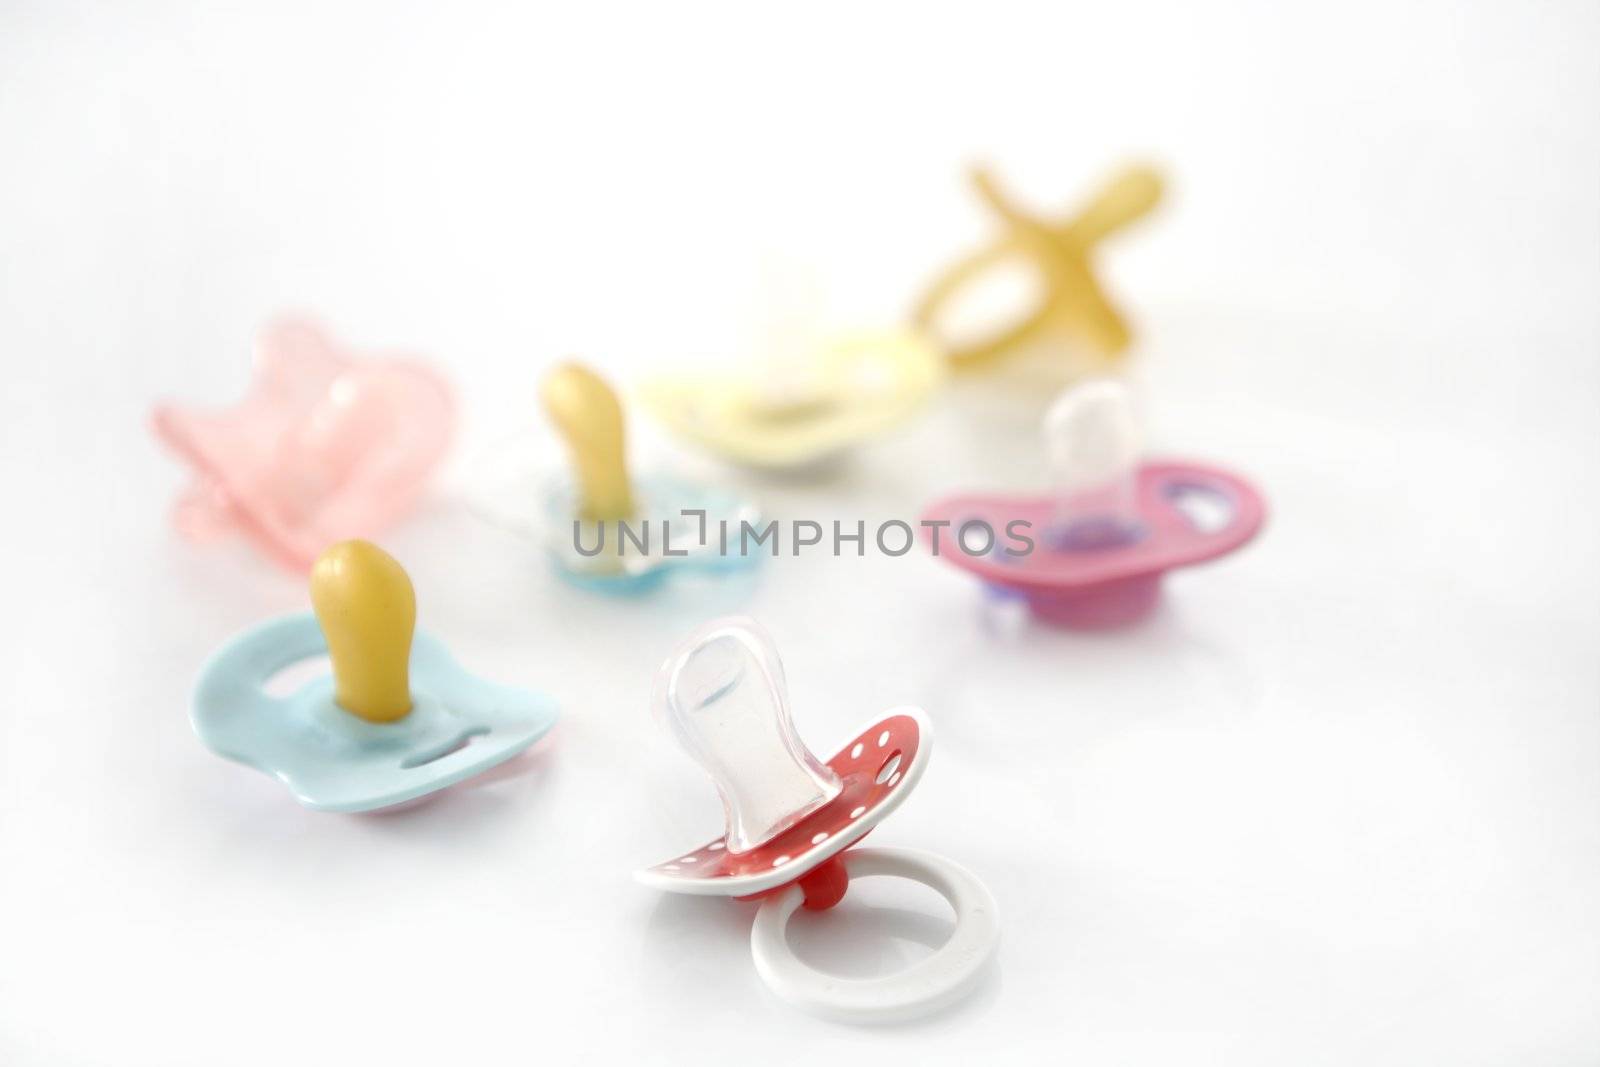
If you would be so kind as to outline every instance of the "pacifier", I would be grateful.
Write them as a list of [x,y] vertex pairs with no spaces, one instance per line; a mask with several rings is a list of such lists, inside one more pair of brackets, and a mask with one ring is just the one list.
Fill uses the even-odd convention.
[[[333,545],[317,559],[309,579],[314,612],[270,620],[233,639],[205,665],[195,692],[191,720],[202,741],[219,754],[276,776],[305,807],[320,811],[358,812],[391,806],[420,797],[479,774],[527,749],[555,724],[559,711],[545,695],[483,681],[464,670],[437,639],[414,629],[415,603],[411,581],[398,562],[374,545],[358,539]],[[267,681],[286,666],[327,653],[333,674],[308,681],[289,697],[276,697],[266,692]]]
[[[920,709],[896,707],[851,738],[824,764],[803,745],[792,724],[782,667],[770,637],[751,619],[731,616],[701,626],[664,665],[657,676],[653,704],[657,719],[714,780],[724,805],[725,833],[709,843],[634,874],[641,883],[670,892],[761,899],[752,930],[752,951],[757,972],[777,995],[815,1014],[852,1022],[893,1021],[939,1009],[969,992],[998,944],[998,909],[986,888],[969,872],[946,859],[918,851],[888,848],[848,850],[901,803],[920,778],[931,752],[931,726]],[[882,978],[852,979],[825,974],[798,960],[787,942],[786,925],[799,907],[823,911],[842,900],[851,876],[893,875],[921,882],[945,896],[956,912],[956,928],[948,943],[912,967]]]
[[728,572],[755,565],[760,555],[739,552],[741,523],[755,523],[758,509],[731,493],[660,476],[631,478],[626,459],[626,420],[618,395],[600,376],[580,363],[565,363],[551,370],[541,386],[541,400],[571,457],[571,478],[553,486],[543,470],[522,471],[505,483],[478,494],[480,509],[493,521],[542,543],[559,573],[582,587],[624,595],[654,588],[672,571]]
[[[1115,362],[1127,348],[1132,335],[1124,319],[1105,295],[1092,268],[1095,248],[1106,237],[1148,213],[1161,198],[1162,182],[1158,173],[1148,167],[1131,167],[1120,172],[1077,215],[1062,221],[1050,221],[1025,212],[1001,191],[991,173],[981,167],[972,173],[973,186],[986,205],[1006,226],[998,241],[949,267],[927,290],[913,313],[914,325],[942,342],[952,363],[959,368],[975,368],[1054,334],[1088,346],[1107,364]],[[1034,304],[1010,324],[970,336],[953,322],[960,296],[974,297],[985,278],[1020,258],[1033,276]]]
[[267,327],[257,343],[255,372],[250,391],[234,408],[202,413],[166,404],[157,407],[152,420],[157,435],[195,469],[196,482],[176,503],[173,520],[181,532],[198,542],[239,530],[284,565],[304,572],[324,546],[344,538],[376,535],[412,507],[447,449],[455,416],[449,388],[434,371],[398,358],[356,360],[312,323],[283,319]]
[[[1155,605],[1164,572],[1226,555],[1253,539],[1265,518],[1262,496],[1244,479],[1220,469],[1182,461],[1140,461],[1140,428],[1123,383],[1101,378],[1063,392],[1046,414],[1043,429],[1053,475],[1053,492],[1044,496],[966,495],[940,500],[927,510],[921,524],[937,555],[979,576],[999,594],[1024,598],[1034,615],[1053,623],[1091,628],[1120,625],[1141,617]],[[939,531],[951,535],[941,545]]]
[[836,341],[807,360],[779,365],[751,378],[705,376],[657,382],[646,390],[644,399],[658,417],[678,435],[730,461],[760,468],[794,468],[823,463],[906,418],[926,401],[943,378],[941,354],[914,333],[899,331],[857,336]]

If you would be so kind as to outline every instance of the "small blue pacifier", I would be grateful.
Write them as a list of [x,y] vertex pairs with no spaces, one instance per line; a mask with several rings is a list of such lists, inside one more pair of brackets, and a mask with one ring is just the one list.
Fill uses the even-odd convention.
[[[414,630],[415,602],[411,581],[398,562],[370,542],[352,539],[330,547],[317,560],[310,575],[314,612],[270,620],[234,638],[202,669],[190,719],[201,740],[216,753],[274,775],[309,809],[337,812],[362,812],[403,803],[475,776],[529,748],[555,725],[559,711],[551,697],[480,680],[463,669],[436,638]],[[333,674],[312,680],[288,697],[274,697],[264,690],[268,679],[288,665],[327,653]]]
[[490,520],[542,544],[559,574],[574,584],[600,592],[631,596],[657,587],[669,574],[684,572],[723,574],[747,570],[760,560],[759,552],[744,553],[743,526],[756,524],[759,514],[754,505],[731,493],[664,477],[632,479],[626,466],[626,420],[618,396],[607,383],[586,366],[568,362],[553,369],[543,382],[540,399],[571,454],[571,477],[553,486],[540,472],[529,471],[479,495],[480,509]]
[[755,525],[759,512],[734,494],[661,476],[650,476],[633,483],[631,515],[615,519],[588,518],[581,504],[582,496],[566,485],[547,492],[543,541],[558,572],[574,585],[604,593],[628,596],[653,590],[672,573],[728,574],[749,570],[761,557],[756,553],[742,553],[741,524]]

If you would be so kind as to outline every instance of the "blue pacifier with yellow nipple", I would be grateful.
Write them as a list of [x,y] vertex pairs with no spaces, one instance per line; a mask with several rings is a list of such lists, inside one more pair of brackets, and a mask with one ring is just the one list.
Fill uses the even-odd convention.
[[[202,741],[216,753],[274,775],[304,806],[318,811],[359,812],[392,806],[421,797],[489,770],[530,747],[555,725],[559,709],[549,696],[480,680],[459,665],[441,642],[424,632],[414,632],[415,602],[411,581],[397,561],[368,541],[352,540],[333,545],[315,562],[310,579],[314,612],[271,620],[233,639],[205,665],[196,689],[190,720]],[[325,654],[331,659],[332,675],[313,679],[285,698],[267,693],[267,681],[287,666]]]
[[743,550],[742,525],[756,523],[760,514],[754,504],[729,491],[662,476],[631,477],[626,451],[627,425],[621,401],[610,385],[587,366],[569,362],[551,369],[541,385],[541,401],[553,425],[563,439],[570,457],[570,478],[551,479],[543,469],[524,470],[479,494],[477,509],[495,523],[542,545],[559,575],[572,583],[594,591],[625,595],[651,591],[673,573],[725,574],[753,568],[761,556]]

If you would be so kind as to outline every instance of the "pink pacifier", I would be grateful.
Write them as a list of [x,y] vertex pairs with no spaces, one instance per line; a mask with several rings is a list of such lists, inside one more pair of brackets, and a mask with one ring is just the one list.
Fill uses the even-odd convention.
[[447,449],[454,422],[454,406],[446,382],[424,366],[397,358],[356,359],[309,322],[286,319],[269,325],[257,342],[252,388],[242,401],[226,411],[198,412],[166,404],[157,407],[152,419],[157,435],[195,469],[196,483],[175,503],[174,520],[181,532],[199,542],[239,530],[283,564],[304,572],[327,544],[378,534],[412,506]]
[[1165,572],[1220,557],[1251,541],[1265,520],[1262,496],[1244,479],[1216,468],[1180,461],[1140,461],[1140,430],[1125,386],[1114,380],[1094,380],[1067,390],[1048,410],[1043,423],[1055,488],[1049,496],[965,495],[940,500],[926,511],[921,526],[936,555],[982,578],[997,594],[1023,598],[1037,617],[1062,625],[1089,628],[1122,625],[1144,616],[1157,601]]
[[[986,888],[968,871],[941,857],[905,849],[849,849],[900,804],[921,777],[931,750],[931,727],[921,710],[896,707],[850,739],[824,764],[799,739],[792,724],[782,666],[770,637],[750,618],[732,617],[713,621],[698,629],[660,669],[653,702],[658,720],[715,781],[724,806],[727,832],[720,838],[635,874],[641,883],[672,892],[762,899],[752,930],[752,952],[758,973],[779,996],[812,1012],[845,1021],[887,1021],[919,1015],[953,1002],[972,988],[998,944],[997,908]],[[900,973],[874,979],[848,979],[817,971],[797,958],[786,940],[786,926],[797,908],[829,909],[843,898],[850,876],[896,875],[926,884],[947,898],[957,915],[951,940],[932,955]]]

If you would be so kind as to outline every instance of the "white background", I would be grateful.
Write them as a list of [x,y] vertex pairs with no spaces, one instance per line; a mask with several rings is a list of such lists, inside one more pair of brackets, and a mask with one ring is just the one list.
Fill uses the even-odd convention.
[[[1593,3],[972,5],[959,15],[920,5],[416,7],[85,5],[8,2],[0,8],[0,406],[6,534],[0,652],[0,1062],[19,1065],[814,1061],[850,1050],[883,1062],[1562,1065],[1600,1062],[1600,319],[1600,8]],[[937,266],[990,232],[961,168],[986,158],[1028,204],[1062,210],[1124,158],[1156,159],[1174,183],[1160,216],[1106,249],[1107,283],[1136,320],[1154,444],[1248,472],[1270,497],[1270,526],[1247,552],[1171,579],[1163,608],[1138,629],[1096,636],[986,624],[974,582],[928,557],[779,560],[753,589],[687,589],[643,603],[594,599],[559,583],[525,545],[471,517],[458,492],[476,455],[537,426],[536,382],[549,361],[579,353],[623,382],[702,361],[749,359],[798,298],[815,329],[896,323]],[[480,673],[553,692],[566,716],[549,741],[505,773],[399,815],[345,818],[302,811],[272,779],[208,754],[185,721],[195,670],[236,629],[305,604],[304,586],[237,543],[197,550],[169,532],[166,509],[186,478],[145,424],[158,397],[221,404],[244,390],[253,330],[282,309],[316,311],[354,345],[424,352],[457,381],[467,417],[454,462],[424,510],[383,539],[414,576],[422,621]],[[768,995],[748,960],[749,904],[659,897],[628,874],[717,833],[720,811],[708,782],[653,726],[646,703],[653,668],[691,626],[730,606],[759,616],[781,642],[801,733],[822,751],[893,703],[925,705],[939,733],[929,774],[873,840],[939,851],[978,872],[1000,901],[1005,938],[996,972],[945,1018],[879,1031],[811,1022]],[[927,415],[830,482],[747,483],[780,518],[911,518],[937,492],[1043,479],[1034,421],[1047,393],[1017,374],[958,382]],[[929,951],[949,926],[932,894],[873,880],[792,936],[801,956],[849,974],[881,974]],[[637,418],[637,464],[738,479],[674,447]]]

